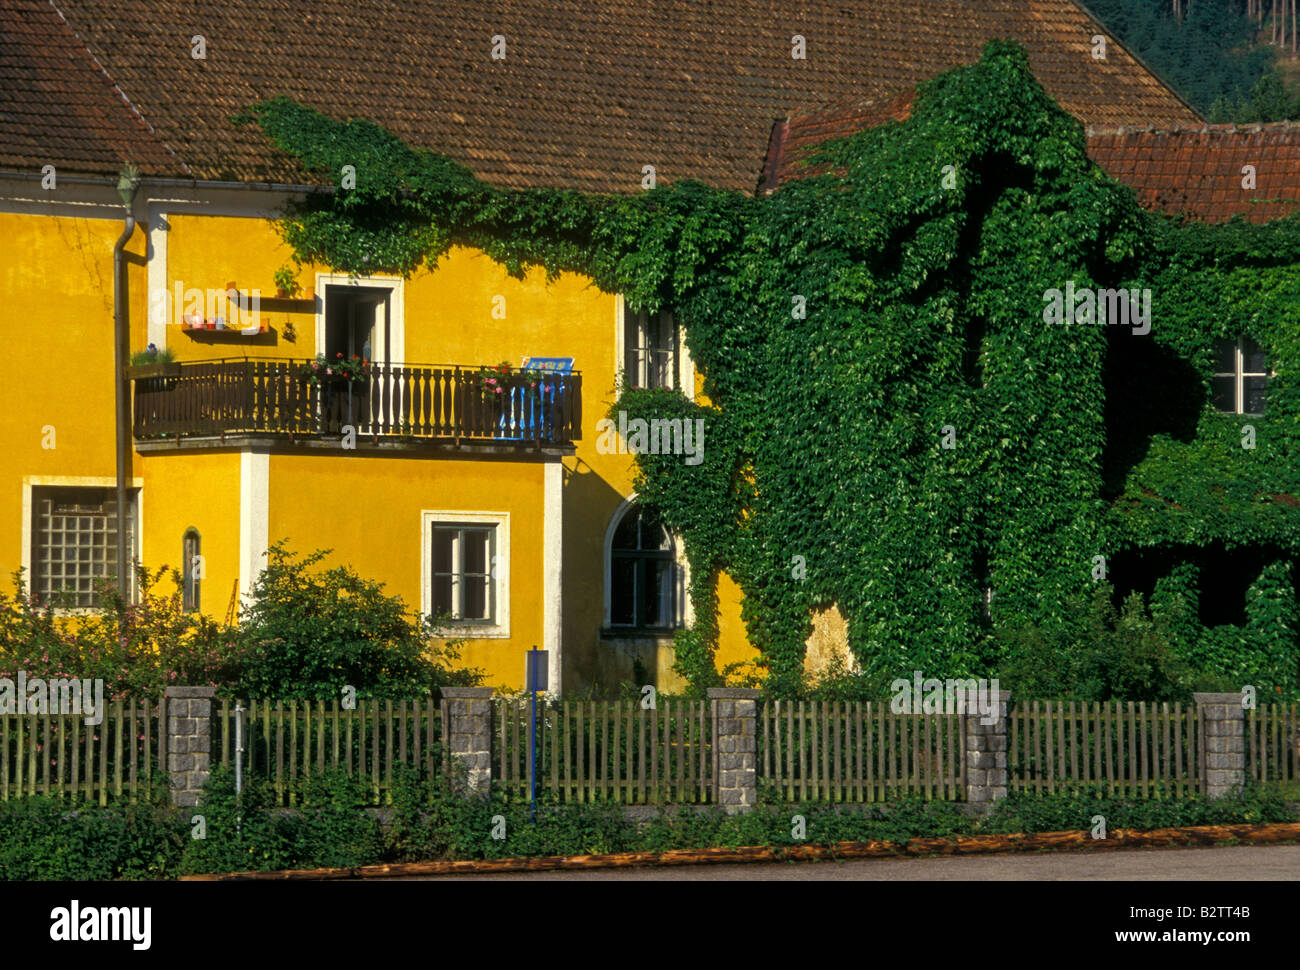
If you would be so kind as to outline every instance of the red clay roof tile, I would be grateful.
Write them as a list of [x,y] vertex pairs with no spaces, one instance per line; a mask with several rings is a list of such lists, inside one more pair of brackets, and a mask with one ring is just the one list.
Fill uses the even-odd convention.
[[58,172],[92,172],[115,173],[126,163],[136,163],[146,175],[187,175],[189,170],[136,111],[52,6],[42,0],[0,0],[0,167],[38,171],[46,164],[53,164]]
[[[687,177],[748,193],[757,185],[773,121],[801,105],[879,99],[957,65],[974,62],[989,39],[1010,37],[1026,45],[1033,68],[1053,97],[1084,122],[1105,125],[1199,123],[1196,113],[1113,41],[1106,62],[1091,59],[1091,37],[1103,30],[1071,0],[951,0],[936,6],[901,0],[845,0],[825,5],[796,0],[604,0],[554,0],[550,3],[413,0],[402,3],[359,3],[354,0],[263,0],[245,5],[208,0],[54,0],[78,37],[140,112],[199,178],[301,181],[293,161],[273,151],[254,126],[234,127],[230,117],[258,99],[285,94],[337,117],[363,117],[384,125],[412,143],[446,153],[496,184],[512,187],[561,186],[593,191],[636,191],[646,163],[666,182]],[[104,152],[76,155],[80,127],[54,123],[42,127],[30,93],[22,98],[37,119],[17,122],[28,138],[15,142],[0,124],[0,138],[13,147],[6,163],[26,165],[61,150],[93,172],[114,169]],[[24,36],[11,62],[0,66],[0,87],[32,74],[28,48],[43,41]],[[0,0],[6,22],[19,10],[30,20],[37,0]],[[500,33],[507,39],[506,60],[490,58],[491,38]],[[807,38],[807,59],[790,57],[795,33]],[[191,58],[191,36],[206,38],[206,60]]]

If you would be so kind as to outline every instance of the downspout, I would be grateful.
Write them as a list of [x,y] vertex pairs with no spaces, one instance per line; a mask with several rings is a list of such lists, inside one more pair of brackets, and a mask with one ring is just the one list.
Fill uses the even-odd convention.
[[131,418],[129,392],[126,370],[129,353],[128,279],[126,273],[124,247],[135,231],[133,204],[139,183],[139,172],[133,165],[123,169],[116,188],[125,208],[124,228],[114,247],[114,319],[115,353],[116,461],[117,576],[119,593],[124,603],[129,602],[132,594],[129,571],[129,552],[127,540],[127,477],[132,457]]

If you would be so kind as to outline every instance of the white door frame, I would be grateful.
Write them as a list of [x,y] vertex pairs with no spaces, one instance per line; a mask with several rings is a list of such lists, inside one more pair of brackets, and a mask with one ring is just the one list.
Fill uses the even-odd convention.
[[[405,364],[404,315],[404,280],[396,277],[355,277],[345,274],[316,273],[315,342],[317,354],[323,353],[326,339],[325,315],[327,287],[360,287],[386,289],[390,291],[387,303],[389,315],[389,335],[388,360],[395,364]],[[377,351],[383,340],[382,335],[372,347],[376,360],[382,359]]]

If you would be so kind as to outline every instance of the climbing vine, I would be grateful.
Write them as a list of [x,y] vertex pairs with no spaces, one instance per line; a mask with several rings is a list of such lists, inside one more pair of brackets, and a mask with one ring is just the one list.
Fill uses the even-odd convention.
[[[1300,549],[1300,407],[1291,371],[1300,354],[1300,223],[1184,225],[1140,209],[1133,194],[1090,162],[1082,129],[1038,85],[1019,46],[995,41],[980,61],[922,84],[910,117],[822,147],[812,174],[759,199],[683,181],[626,197],[492,187],[445,157],[413,148],[367,121],[338,122],[284,99],[257,104],[251,113],[274,143],[341,187],[310,195],[287,212],[281,226],[297,257],[356,272],[431,270],[451,245],[476,246],[518,276],[531,266],[583,273],[636,309],[672,308],[703,380],[707,404],[665,392],[628,390],[614,406],[634,417],[703,419],[707,444],[700,465],[665,455],[639,455],[637,488],[682,538],[691,565],[696,627],[678,639],[678,665],[698,686],[716,681],[717,575],[725,569],[744,590],[743,617],[775,691],[797,690],[813,612],[836,604],[848,621],[851,647],[866,678],[997,674],[1007,657],[1006,632],[1033,628],[1050,641],[1081,632],[1086,619],[1067,604],[1090,600],[1101,584],[1135,588],[1156,557],[1168,565],[1146,594],[1184,659],[1198,671],[1294,691],[1300,647],[1296,562]],[[1274,371],[1264,416],[1219,415],[1209,404],[1215,339],[1246,335],[1263,345]],[[1073,288],[1150,290],[1150,327],[1047,323],[1050,292]],[[1257,549],[1263,565],[1247,591],[1244,622],[1206,625],[1196,612],[1207,555]]]

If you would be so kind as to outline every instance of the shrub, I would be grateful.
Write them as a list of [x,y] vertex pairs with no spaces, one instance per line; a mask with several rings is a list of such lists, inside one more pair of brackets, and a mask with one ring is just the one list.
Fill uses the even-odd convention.
[[34,796],[0,802],[0,873],[7,880],[89,880],[170,878],[176,874],[188,830],[184,818],[175,812],[148,804],[136,804],[71,806],[65,799]]
[[1113,606],[1109,584],[1100,584],[1089,600],[1070,600],[1070,622],[1048,632],[1033,624],[1009,625],[998,633],[1006,659],[998,671],[1002,685],[1021,698],[1044,697],[1097,701],[1116,699],[1158,701],[1190,700],[1190,671],[1179,655],[1180,644],[1172,626],[1178,617],[1165,612],[1147,613],[1141,594],[1134,593],[1125,600],[1120,611]]
[[237,689],[249,696],[287,698],[338,697],[345,684],[356,688],[360,696],[401,698],[424,695],[431,687],[478,684],[483,676],[477,671],[452,668],[460,655],[456,641],[440,642],[434,623],[411,612],[400,597],[385,595],[382,584],[364,579],[349,567],[315,568],[329,553],[323,549],[300,557],[287,551],[282,541],[268,550],[268,564],[254,586],[251,605],[241,628],[247,650]]
[[183,874],[214,872],[257,871],[283,869],[293,856],[287,834],[279,822],[279,813],[267,808],[270,803],[268,785],[252,778],[236,794],[233,770],[227,765],[216,765],[203,789],[199,807],[192,813],[204,817],[205,837],[187,842],[181,865]]

